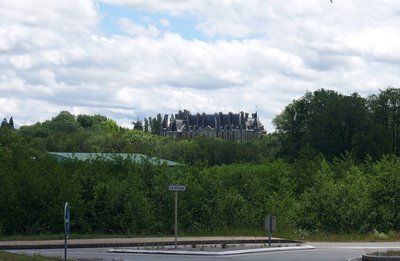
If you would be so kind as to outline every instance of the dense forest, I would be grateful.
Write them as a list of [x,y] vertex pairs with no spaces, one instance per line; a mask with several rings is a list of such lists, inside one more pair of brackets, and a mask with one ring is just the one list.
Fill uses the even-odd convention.
[[[62,227],[63,204],[67,201],[71,204],[72,230],[81,233],[131,233],[139,235],[172,234],[173,228],[173,194],[166,189],[170,183],[187,184],[188,190],[180,194],[180,227],[186,234],[224,230],[262,229],[263,217],[271,213],[277,215],[279,229],[305,232],[350,233],[366,233],[372,231],[400,231],[400,116],[400,89],[389,88],[365,98],[357,94],[347,95],[323,89],[308,93],[286,106],[283,112],[274,119],[275,132],[253,140],[238,142],[200,137],[192,140],[163,138],[157,135],[161,116],[134,122],[134,129],[120,128],[114,120],[100,115],[73,115],[65,110],[47,121],[15,129],[13,119],[2,121],[0,132],[0,235],[58,233]],[[47,154],[51,152],[110,152],[139,153],[180,162],[181,166],[152,165],[148,160],[140,163],[120,159],[111,162],[98,158],[87,161],[58,161]]]

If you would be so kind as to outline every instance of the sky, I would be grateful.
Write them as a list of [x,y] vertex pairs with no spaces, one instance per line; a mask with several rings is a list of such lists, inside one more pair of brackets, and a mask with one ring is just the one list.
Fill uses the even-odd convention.
[[132,128],[131,122],[161,113],[170,114],[186,108],[193,113],[238,112],[242,111],[251,113],[257,111],[267,131],[273,131],[272,119],[292,101],[301,97],[307,92],[323,88],[349,94],[356,92],[365,97],[388,87],[400,87],[400,0],[332,0],[254,0],[14,0],[0,0],[0,118],[13,117],[16,126],[28,125],[47,120],[66,110],[74,114],[101,114],[114,120],[121,126]]

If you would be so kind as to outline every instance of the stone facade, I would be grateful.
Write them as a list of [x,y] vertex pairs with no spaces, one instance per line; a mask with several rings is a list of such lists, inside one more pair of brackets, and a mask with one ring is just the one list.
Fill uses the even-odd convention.
[[186,138],[191,139],[199,136],[203,136],[211,138],[219,138],[227,140],[234,140],[239,141],[254,138],[266,133],[266,132],[258,117],[257,112],[252,114],[250,118],[248,113],[241,112],[237,114],[230,112],[226,114],[221,113],[209,114],[202,113],[192,114],[189,111],[185,110],[184,111],[180,111],[175,115],[175,119],[168,121],[168,115],[165,115],[161,126],[160,135],[165,137],[176,138]]

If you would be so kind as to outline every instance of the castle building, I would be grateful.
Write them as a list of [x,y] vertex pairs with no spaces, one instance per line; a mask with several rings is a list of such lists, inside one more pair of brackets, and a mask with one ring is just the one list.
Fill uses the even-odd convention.
[[172,138],[186,138],[191,139],[201,135],[210,138],[219,138],[227,140],[232,140],[239,141],[254,138],[266,133],[264,127],[258,117],[257,112],[252,114],[250,118],[248,113],[241,112],[237,114],[230,112],[227,114],[220,113],[210,114],[201,113],[191,114],[189,111],[186,110],[180,111],[176,114],[174,119],[168,120],[168,115],[165,115],[163,119],[160,131],[161,136]]

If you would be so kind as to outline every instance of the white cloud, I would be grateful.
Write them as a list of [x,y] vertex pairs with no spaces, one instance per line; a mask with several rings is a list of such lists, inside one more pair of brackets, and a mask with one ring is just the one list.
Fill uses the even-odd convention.
[[16,56],[11,56],[10,59],[11,64],[17,69],[28,69],[31,67],[32,63],[30,56],[26,55],[14,55]]
[[169,20],[164,18],[165,19],[160,19],[160,22],[163,27],[169,27],[170,25],[170,24]]
[[77,31],[85,31],[89,28],[94,28],[98,21],[98,11],[93,1],[85,0],[63,0],[59,1],[47,0],[30,0],[22,1],[4,0],[0,2],[0,21],[5,24],[12,24],[17,23],[29,27],[52,28],[58,28],[58,30]]
[[[50,118],[63,109],[76,113],[99,113],[115,119],[126,126],[138,117],[152,116],[159,112],[171,113],[187,108],[194,112],[238,111],[242,110],[252,112],[257,108],[268,130],[272,128],[270,120],[288,104],[305,93],[323,87],[347,93],[358,92],[366,96],[388,86],[399,86],[400,56],[400,3],[396,1],[358,0],[351,1],[337,0],[332,4],[329,0],[286,1],[192,0],[106,0],[98,2],[93,0],[37,1],[14,1],[6,0],[0,2],[0,117],[11,116],[20,124],[26,124]],[[128,16],[117,17],[116,22],[126,34],[108,36],[101,32],[101,17],[98,5],[103,2],[120,5],[131,12],[145,13],[146,19]],[[172,20],[178,16],[193,20],[195,28],[203,34],[204,40],[185,38],[186,32],[177,30]]]
[[11,92],[17,92],[21,93],[26,90],[25,89],[24,84],[25,84],[24,80],[18,78],[14,78],[3,77],[1,78],[5,79],[0,82],[0,90],[2,93]]
[[153,37],[157,37],[160,33],[160,31],[153,25],[148,25],[147,28],[134,22],[127,18],[120,18],[119,20],[119,24],[122,30],[127,33],[133,36]]

